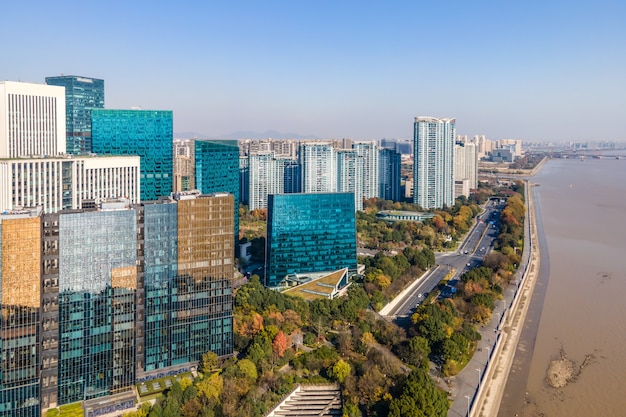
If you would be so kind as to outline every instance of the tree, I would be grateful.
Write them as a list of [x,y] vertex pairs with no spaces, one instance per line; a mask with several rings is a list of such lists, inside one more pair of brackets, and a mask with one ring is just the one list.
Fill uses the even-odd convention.
[[278,331],[274,340],[272,344],[273,351],[281,358],[284,356],[284,353],[287,348],[287,339],[285,335],[282,331]]
[[405,383],[401,396],[392,400],[390,405],[389,414],[390,417],[402,417],[406,416],[421,417],[443,417],[447,415],[449,405],[446,393],[435,386],[425,370],[417,369],[410,373]]
[[208,373],[217,367],[218,359],[218,355],[212,351],[208,351],[202,355],[201,359],[200,368],[201,373]]
[[340,359],[329,369],[329,375],[339,383],[343,383],[351,371],[350,364]]

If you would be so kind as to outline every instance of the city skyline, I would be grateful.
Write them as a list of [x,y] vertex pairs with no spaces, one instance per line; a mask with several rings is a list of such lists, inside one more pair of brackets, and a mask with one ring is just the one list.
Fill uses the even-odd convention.
[[[515,138],[530,141],[625,141],[626,127],[618,123],[593,124],[592,120],[623,120],[626,112],[625,47],[624,4],[607,0],[598,2],[539,2],[484,4],[454,2],[444,9],[432,4],[395,3],[393,7],[382,3],[302,4],[284,2],[221,4],[186,3],[184,7],[172,4],[124,4],[123,14],[115,4],[16,2],[5,5],[7,20],[0,30],[0,36],[11,41],[5,45],[0,80],[44,82],[46,77],[67,74],[105,79],[108,109],[126,109],[137,106],[147,110],[174,110],[174,132],[196,132],[207,138],[220,138],[235,132],[294,132],[303,136],[373,140],[392,138],[408,140],[412,135],[410,122],[415,116],[456,117],[458,134],[485,135],[492,139]],[[80,59],[70,59],[61,44],[80,52]],[[72,19],[72,25],[63,25],[75,10],[76,16],[96,16],[89,19]]]

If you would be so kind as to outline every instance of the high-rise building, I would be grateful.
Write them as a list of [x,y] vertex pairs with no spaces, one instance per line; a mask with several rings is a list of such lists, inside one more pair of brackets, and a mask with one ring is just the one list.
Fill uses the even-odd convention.
[[451,206],[454,202],[454,161],[455,119],[441,119],[430,117],[416,117],[414,123],[414,197],[413,202],[425,209],[441,208],[445,206]]
[[141,200],[146,201],[155,200],[162,196],[166,196],[171,193],[173,185],[173,166],[172,143],[173,115],[172,111],[136,110],[115,110],[93,109],[91,113],[92,121],[92,145],[93,151],[99,154],[118,155],[140,155],[140,166]]
[[54,156],[65,152],[65,93],[62,87],[28,83],[5,81],[0,81],[0,158],[15,158],[33,156]]
[[[40,376],[42,336],[40,329],[42,324],[41,309],[42,283],[41,253],[42,241],[41,224],[42,210],[40,209],[18,210],[0,214],[0,302],[2,318],[0,322],[0,353],[2,358],[0,384],[0,415],[5,416],[33,417],[40,416]],[[44,346],[47,341],[43,339]]]
[[248,205],[249,199],[249,185],[250,179],[249,160],[249,156],[239,156],[239,188],[240,192],[239,197],[239,202],[245,205]]
[[[469,142],[455,144],[454,149],[455,154],[454,171],[454,181],[467,179],[469,189],[476,189],[477,185],[478,165],[478,156],[476,144]],[[467,197],[469,197],[469,193],[462,192]],[[457,197],[461,194],[455,193],[455,197]]]
[[363,158],[359,156],[357,151],[352,149],[344,149],[336,151],[337,159],[337,192],[348,192],[354,194],[355,206],[355,210],[363,210]]
[[301,175],[301,167],[297,160],[291,159],[283,159],[284,169],[284,193],[300,193],[302,184]]
[[46,214],[68,209],[79,209],[97,200],[124,197],[137,204],[140,199],[139,169],[140,162],[138,156],[121,156],[99,157],[84,155],[86,156],[64,157],[0,159],[0,211],[24,207],[42,206]]
[[54,77],[45,77],[46,84],[65,87],[66,117],[66,152],[72,154],[83,154],[92,152],[91,121],[91,110],[104,108],[104,80],[87,77],[68,75]]
[[284,191],[284,164],[282,160],[275,158],[273,153],[249,155],[249,210],[262,209],[267,209],[268,194],[282,194]]
[[336,152],[330,143],[318,142],[302,142],[299,148],[299,162],[301,166],[302,184],[301,189],[303,193],[312,193],[337,192],[336,167]]
[[390,200],[395,202],[402,201],[401,176],[401,154],[394,149],[386,148],[379,148],[379,165],[378,172],[379,184],[378,197],[385,200]]
[[356,272],[357,265],[356,248],[356,217],[354,205],[354,197],[352,193],[312,193],[308,194],[270,194],[268,204],[265,284],[270,287],[279,286],[288,275],[306,273],[332,271],[347,268],[352,272]]
[[173,150],[174,154],[173,163],[174,177],[173,188],[173,192],[188,191],[195,189],[195,166],[194,159],[195,155],[194,146],[194,140],[189,139],[185,140],[179,139],[175,139],[173,143]]
[[138,382],[157,378],[163,374],[189,371],[200,359],[202,354],[210,350],[222,357],[233,353],[232,282],[234,271],[233,196],[229,194],[201,195],[196,191],[171,194],[170,198],[134,205],[124,199],[102,201],[93,209],[44,214],[41,208],[16,210],[0,215],[0,305],[3,317],[0,323],[0,351],[3,357],[0,384],[0,415],[39,417],[42,410],[69,403],[98,398],[88,408],[105,410],[124,396],[133,408],[136,396],[132,389]]
[[368,199],[374,198],[378,196],[378,189],[379,185],[378,172],[379,167],[378,162],[378,146],[373,142],[359,142],[353,144],[353,149],[357,150],[359,156],[361,156],[363,161],[363,198]]
[[240,200],[239,155],[239,148],[236,140],[195,140],[195,168],[196,188],[204,194],[218,193],[225,192],[232,194],[235,198],[234,215],[234,236],[237,241],[239,237],[239,209],[238,204]]

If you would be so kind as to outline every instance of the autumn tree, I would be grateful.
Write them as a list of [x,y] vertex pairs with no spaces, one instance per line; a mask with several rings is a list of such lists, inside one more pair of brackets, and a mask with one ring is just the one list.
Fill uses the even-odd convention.
[[272,344],[273,351],[277,356],[281,358],[283,357],[288,344],[287,339],[285,335],[282,331],[278,331],[276,335]]

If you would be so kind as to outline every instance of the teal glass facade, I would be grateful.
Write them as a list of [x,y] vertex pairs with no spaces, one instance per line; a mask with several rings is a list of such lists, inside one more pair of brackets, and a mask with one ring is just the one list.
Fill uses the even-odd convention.
[[59,333],[58,368],[58,403],[63,404],[112,394],[128,388],[134,383],[135,315],[135,289],[132,284],[132,276],[127,288],[117,285],[112,277],[115,270],[136,268],[136,225],[135,212],[131,210],[110,211],[63,214],[59,215],[59,308],[58,317]]
[[239,232],[239,210],[238,203],[240,200],[240,172],[239,149],[237,140],[195,140],[195,179],[196,187],[201,193],[206,194],[223,192],[227,192],[233,195],[236,203],[234,209],[235,242],[238,240]]
[[98,154],[121,155],[140,155],[140,173],[141,201],[147,201],[155,200],[162,196],[167,196],[172,192],[173,180],[173,111],[134,110],[92,110],[91,114],[92,122],[92,151]]
[[68,76],[46,77],[45,82],[49,85],[61,86],[65,87],[66,101],[66,153],[75,154],[83,154],[92,152],[91,119],[91,109],[104,109],[104,80],[78,76]]
[[277,194],[269,196],[268,204],[265,284],[270,287],[278,286],[288,274],[331,271],[347,267],[352,272],[356,272],[357,266],[356,241],[356,225],[354,195],[350,193],[310,193],[305,194]]

